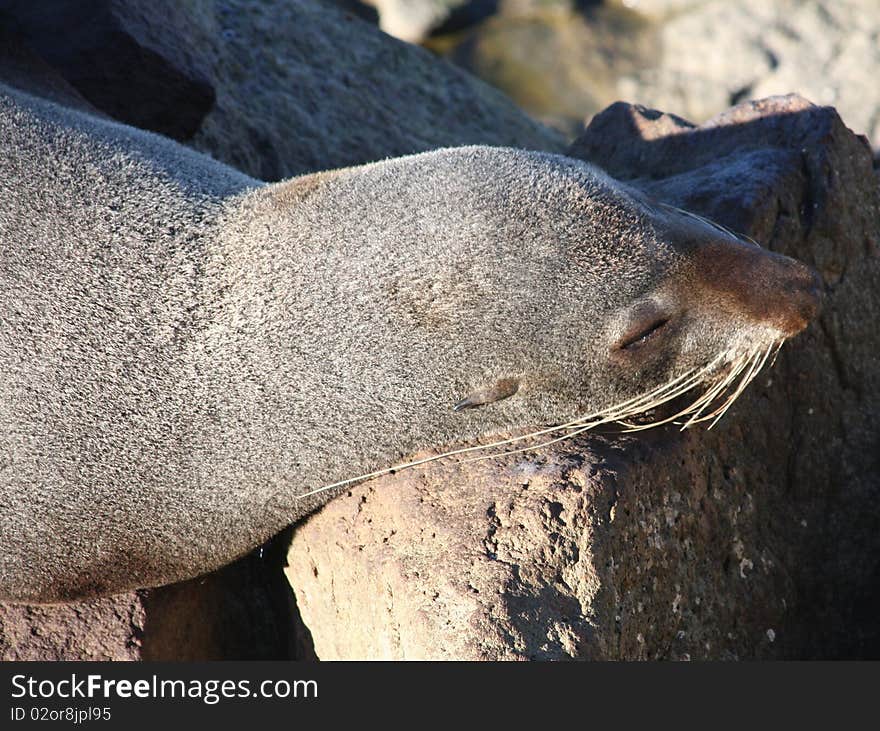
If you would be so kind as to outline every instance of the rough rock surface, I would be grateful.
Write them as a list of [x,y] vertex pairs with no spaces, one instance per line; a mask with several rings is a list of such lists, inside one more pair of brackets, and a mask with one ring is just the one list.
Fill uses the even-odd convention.
[[211,60],[210,73],[218,98],[192,145],[262,180],[275,180],[310,171],[340,167],[446,146],[478,143],[563,151],[562,137],[528,117],[500,92],[422,49],[393,39],[373,26],[331,5],[308,0],[270,0],[258,4],[243,0],[201,1],[191,23],[202,35],[197,44]]
[[597,117],[570,151],[670,202],[708,215],[772,248],[813,264],[823,275],[828,299],[819,321],[784,348],[774,368],[761,375],[715,430],[656,430],[638,438],[606,435],[494,461],[427,467],[361,484],[295,529],[287,570],[318,657],[497,658],[736,658],[877,657],[880,653],[880,423],[880,335],[875,324],[880,313],[880,195],[867,142],[849,132],[834,110],[787,97],[742,104],[701,128],[668,115],[619,103]]
[[39,605],[35,606],[0,604],[0,661],[44,660],[137,660],[140,656],[145,615],[142,597],[136,594],[127,594],[76,605]]

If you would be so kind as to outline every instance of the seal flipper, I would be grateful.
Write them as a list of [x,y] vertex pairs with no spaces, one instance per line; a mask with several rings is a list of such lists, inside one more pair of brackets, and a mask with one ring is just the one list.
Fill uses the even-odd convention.
[[493,385],[487,388],[475,391],[453,406],[453,411],[460,411],[473,408],[495,402],[512,396],[518,391],[520,383],[518,379],[512,378],[506,378],[500,380]]

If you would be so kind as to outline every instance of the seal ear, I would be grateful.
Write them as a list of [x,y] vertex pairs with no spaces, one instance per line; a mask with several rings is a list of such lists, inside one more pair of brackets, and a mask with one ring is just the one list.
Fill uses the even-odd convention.
[[506,378],[500,380],[493,385],[489,387],[475,391],[453,406],[453,411],[459,411],[474,408],[508,398],[517,392],[520,384],[518,379],[512,378]]

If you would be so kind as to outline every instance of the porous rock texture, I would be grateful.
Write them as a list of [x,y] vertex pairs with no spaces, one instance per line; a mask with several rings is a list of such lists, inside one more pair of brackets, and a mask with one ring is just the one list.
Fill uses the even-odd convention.
[[565,145],[562,136],[528,117],[504,95],[473,76],[422,49],[394,39],[328,0],[267,0],[258,4],[245,0],[189,0],[194,9],[192,24],[205,31],[200,46],[212,60],[210,74],[217,93],[217,102],[192,141],[194,147],[263,180],[271,181],[311,171],[342,167],[447,146],[473,144],[503,145],[562,152]]
[[491,461],[425,466],[359,485],[296,528],[286,569],[319,658],[644,659],[875,657],[880,653],[880,425],[880,330],[880,197],[869,144],[846,128],[834,110],[791,96],[741,104],[699,128],[670,115],[620,103],[598,115],[570,152],[672,204],[702,213],[774,250],[816,266],[826,284],[826,303],[818,322],[784,347],[774,368],[761,375],[714,430],[660,428],[636,437],[607,434]]

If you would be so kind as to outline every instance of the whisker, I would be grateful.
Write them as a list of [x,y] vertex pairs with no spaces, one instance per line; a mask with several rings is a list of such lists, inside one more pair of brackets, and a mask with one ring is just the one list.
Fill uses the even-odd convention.
[[595,427],[591,424],[582,427],[562,436],[541,443],[536,445],[532,445],[518,449],[470,458],[462,461],[463,464],[508,456],[525,452],[532,451],[573,438],[580,434]]
[[710,413],[697,415],[692,420],[694,424],[714,419],[726,410],[726,408],[738,394],[739,385],[747,380],[748,376],[747,368],[754,366],[754,359],[759,355],[759,351],[753,351],[747,354],[744,361],[740,367],[728,377],[725,390],[733,385],[739,375],[745,371],[746,372],[739,384],[734,387],[734,391],[727,395],[720,405],[716,406]]
[[782,339],[778,343],[769,367],[771,368],[773,367],[785,341],[786,340]]
[[[676,379],[636,399],[631,400],[621,405],[607,409],[603,413],[603,422],[617,421],[637,415],[673,400],[690,390],[701,382],[706,375],[716,368],[718,364],[725,356],[722,354],[700,370],[693,369]],[[693,374],[688,378],[688,372]],[[682,382],[683,378],[687,379]]]
[[736,366],[717,384],[708,391],[703,398],[699,408],[695,408],[691,417],[688,421],[683,424],[682,429],[689,428],[695,424],[713,417],[717,414],[717,409],[710,414],[705,416],[702,415],[705,410],[710,407],[717,397],[729,388],[735,381],[737,377],[747,366],[750,361],[750,354],[746,354],[736,362]]
[[[612,407],[601,412],[596,412],[594,421],[586,421],[594,417],[585,417],[577,422],[567,424],[557,428],[567,428],[573,430],[569,433],[536,445],[532,445],[519,449],[467,459],[462,462],[467,463],[511,455],[542,448],[574,437],[583,432],[593,429],[600,424],[613,422],[619,420],[618,415],[623,405],[629,408],[638,407],[637,413],[641,413],[644,409],[642,402],[649,401],[648,409],[676,398],[699,383],[699,377],[710,371],[723,356],[719,356],[708,365],[698,371],[694,368],[651,392],[632,399],[616,407]],[[671,388],[672,392],[658,400],[655,396]],[[693,374],[693,378],[688,378],[689,374]]]
[[[626,432],[640,431],[667,423],[672,422],[681,417],[692,413],[694,409],[711,402],[719,391],[724,389],[731,379],[731,375],[729,373],[720,383],[714,386],[686,407],[677,413],[667,418],[661,420],[639,425],[630,425]],[[735,375],[739,373],[745,365],[740,358],[735,368],[731,372]]]
[[370,479],[409,468],[421,465],[445,458],[506,445],[517,441],[558,431],[563,426],[555,426],[522,435],[501,440],[484,445],[476,445],[453,450],[417,460],[398,464],[369,473],[364,474],[323,486],[299,495],[298,498],[303,498],[360,481]]
[[660,206],[673,210],[683,215],[700,221],[711,227],[736,239],[753,245],[759,248],[763,248],[753,238],[745,234],[736,233],[726,227],[715,221],[693,212],[673,206],[667,203],[659,203]]
[[758,374],[763,367],[772,349],[772,343],[767,349],[762,359],[759,350],[756,354],[752,367],[740,383],[737,389],[719,414],[708,428],[711,429],[716,425],[733,403],[743,392],[748,385]]
[[579,428],[590,420],[602,420],[595,423],[604,423],[616,420],[615,415],[628,413],[635,408],[640,412],[646,408],[643,404],[648,403],[658,394],[674,387],[682,381],[690,376],[695,379],[709,368],[708,366],[697,372],[696,368],[688,370],[680,376],[653,390],[607,408],[564,425],[565,428]]
[[[482,451],[493,450],[509,445],[562,431],[566,433],[548,440],[516,449],[488,454],[462,460],[466,463],[501,457],[539,449],[567,440],[603,424],[615,422],[627,427],[624,433],[644,430],[668,423],[684,416],[690,417],[682,428],[714,418],[711,429],[764,366],[773,351],[772,366],[785,340],[772,343],[766,350],[758,348],[733,358],[726,352],[718,355],[703,367],[693,368],[656,388],[594,413],[578,417],[567,422],[486,444],[463,447],[427,457],[402,463],[319,487],[297,496],[301,499],[330,490],[439,460]],[[624,420],[643,414],[680,397],[693,389],[721,368],[726,360],[725,373],[691,404],[671,417],[643,424],[633,424]],[[729,389],[744,371],[745,374],[722,405],[708,414],[702,414],[720,395]]]

